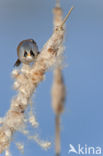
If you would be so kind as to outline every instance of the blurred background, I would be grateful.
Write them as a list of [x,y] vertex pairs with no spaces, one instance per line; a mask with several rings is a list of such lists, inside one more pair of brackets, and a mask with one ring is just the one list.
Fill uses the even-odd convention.
[[[65,62],[66,66],[63,72],[67,91],[67,95],[65,107],[65,111],[62,116],[61,121],[61,139],[62,149],[61,156],[68,156],[69,144],[71,144],[77,147],[77,144],[92,146],[101,146],[103,150],[103,0],[61,0],[61,5],[64,11],[64,16],[68,11],[73,4],[75,8],[71,14],[69,19],[66,24],[65,48]],[[16,49],[18,43],[24,39],[33,38],[37,43],[40,51],[44,44],[48,39],[52,33],[53,27],[53,17],[52,10],[55,5],[55,0],[0,0],[0,69],[0,116],[3,117],[8,110],[10,106],[11,98],[17,93],[12,89],[13,81],[11,77],[11,73],[14,64],[17,58]],[[45,79],[39,86],[33,99],[34,103],[34,110],[36,113],[37,119],[41,125],[37,131],[42,139],[52,141],[52,147],[47,151],[45,151],[38,146],[34,141],[28,141],[26,137],[20,134],[15,134],[14,140],[10,147],[12,154],[16,156],[21,156],[21,153],[17,149],[14,143],[14,141],[25,142],[25,149],[24,156],[34,155],[39,156],[45,155],[46,156],[51,156],[55,155],[54,147],[55,123],[54,121],[55,117],[51,107],[51,96],[52,74],[51,69],[46,75]]]

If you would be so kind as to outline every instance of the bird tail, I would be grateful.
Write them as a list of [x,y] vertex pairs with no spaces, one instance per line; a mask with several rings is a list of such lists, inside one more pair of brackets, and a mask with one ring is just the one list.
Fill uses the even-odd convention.
[[22,63],[21,62],[18,58],[14,65],[15,66],[13,67],[18,66]]

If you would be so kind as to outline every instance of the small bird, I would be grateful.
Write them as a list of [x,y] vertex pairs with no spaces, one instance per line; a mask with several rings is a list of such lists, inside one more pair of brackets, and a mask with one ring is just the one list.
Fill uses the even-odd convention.
[[18,66],[22,63],[27,64],[31,64],[29,63],[34,62],[37,57],[39,53],[37,44],[36,43],[33,39],[29,39],[21,41],[17,47],[17,54],[18,58],[15,64],[14,65],[14,66]]

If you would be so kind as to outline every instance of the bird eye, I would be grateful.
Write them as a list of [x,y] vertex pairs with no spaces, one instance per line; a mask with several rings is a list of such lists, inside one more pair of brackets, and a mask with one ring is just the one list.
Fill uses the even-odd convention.
[[24,55],[25,58],[27,56],[27,52],[25,50]]
[[30,54],[31,56],[35,56],[35,55],[32,50],[30,50]]

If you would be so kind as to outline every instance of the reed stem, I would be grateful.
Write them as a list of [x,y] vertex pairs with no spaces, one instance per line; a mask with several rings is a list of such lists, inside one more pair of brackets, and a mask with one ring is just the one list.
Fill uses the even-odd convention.
[[71,13],[74,7],[73,5],[71,9],[70,9],[68,13],[65,17],[61,25],[60,26],[60,27],[64,27],[63,26],[67,20]]
[[60,147],[61,149],[60,145],[61,147],[60,142],[60,115],[58,113],[56,116],[55,122],[56,126],[55,124],[56,129],[55,140],[55,146],[56,156],[60,156]]

